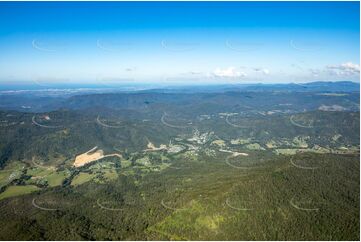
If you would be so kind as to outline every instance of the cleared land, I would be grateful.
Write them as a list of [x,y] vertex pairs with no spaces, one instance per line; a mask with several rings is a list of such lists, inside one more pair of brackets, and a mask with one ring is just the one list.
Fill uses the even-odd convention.
[[31,193],[35,191],[41,190],[40,189],[40,188],[30,185],[26,185],[28,186],[11,186],[7,188],[4,192],[0,194],[0,200],[5,198],[17,196]]
[[85,173],[81,173],[75,177],[72,181],[71,185],[75,185],[74,186],[82,184],[87,182],[93,179],[96,176],[93,174]]
[[76,157],[73,165],[76,167],[80,167],[92,162],[99,160],[103,158],[114,156],[116,156],[120,158],[122,158],[122,155],[116,153],[105,155],[104,154],[103,150],[97,148],[97,146],[89,150],[89,151],[77,156]]

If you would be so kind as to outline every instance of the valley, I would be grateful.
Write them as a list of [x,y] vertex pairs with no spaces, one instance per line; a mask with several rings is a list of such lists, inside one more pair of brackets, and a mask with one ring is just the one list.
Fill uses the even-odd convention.
[[[359,234],[359,112],[354,104],[357,100],[353,93],[342,95],[320,95],[316,93],[293,93],[297,97],[283,105],[280,99],[288,93],[256,92],[232,92],[188,94],[136,93],[93,94],[88,96],[72,96],[59,109],[34,113],[6,110],[0,112],[1,127],[0,158],[0,183],[1,239],[72,240],[279,240],[332,240],[357,239]],[[337,105],[345,107],[340,111],[318,109],[324,105]],[[306,102],[310,95],[314,98],[312,103]],[[98,105],[92,105],[99,97]]]

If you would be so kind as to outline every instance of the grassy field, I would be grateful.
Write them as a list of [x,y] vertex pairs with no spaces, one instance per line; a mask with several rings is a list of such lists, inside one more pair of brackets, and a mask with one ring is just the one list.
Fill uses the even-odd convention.
[[0,171],[0,187],[7,185],[8,183],[17,178],[19,178],[22,172],[22,168],[24,167],[24,164],[18,161],[14,161],[5,167],[5,169],[1,170]]
[[50,187],[60,186],[64,180],[64,179],[68,177],[68,175],[66,171],[61,171],[63,172],[55,172],[47,176],[46,178]]
[[53,173],[53,171],[52,170],[41,167],[33,167],[29,169],[28,168],[27,174],[33,177],[45,177]]
[[72,180],[71,185],[76,186],[80,185],[84,183],[88,182],[94,178],[95,176],[94,174],[84,173],[80,173]]
[[21,195],[28,194],[39,190],[41,189],[35,186],[29,185],[25,185],[27,186],[11,186],[7,188],[4,192],[0,194],[0,200],[3,199],[11,197],[13,197]]
[[10,175],[15,171],[12,170],[2,170],[0,173],[0,187],[4,186],[4,185],[8,184]]

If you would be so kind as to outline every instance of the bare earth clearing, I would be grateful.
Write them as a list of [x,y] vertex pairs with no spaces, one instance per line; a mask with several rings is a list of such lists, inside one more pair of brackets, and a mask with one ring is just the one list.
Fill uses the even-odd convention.
[[99,149],[99,151],[97,146],[95,146],[95,147],[88,151],[84,153],[77,156],[76,157],[73,165],[76,167],[80,167],[92,162],[99,160],[106,157],[115,156],[122,158],[122,156],[121,155],[116,153],[112,154],[104,155],[104,154],[103,150]]

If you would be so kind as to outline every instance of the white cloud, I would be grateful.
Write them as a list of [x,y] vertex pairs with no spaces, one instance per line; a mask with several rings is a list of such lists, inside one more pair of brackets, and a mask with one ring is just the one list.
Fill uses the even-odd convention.
[[320,80],[351,80],[356,81],[359,79],[360,71],[360,66],[351,62],[347,62],[345,63],[334,65],[327,65],[322,68],[310,68],[306,69],[302,67],[300,70],[304,70],[308,72],[309,76],[313,78],[317,78]]
[[271,72],[267,69],[263,68],[253,68],[254,71],[260,73],[265,74],[263,75],[267,75]]
[[321,73],[322,72],[318,69],[314,69],[310,68],[309,70],[313,77],[318,77]]
[[190,71],[189,74],[192,75],[200,75],[203,73],[199,71]]
[[226,78],[243,77],[247,76],[247,74],[243,72],[238,70],[234,67],[229,67],[224,69],[218,68],[216,68],[213,73],[214,76],[219,77]]
[[346,76],[358,74],[360,73],[360,66],[351,62],[346,62],[348,63],[345,63],[337,65],[329,65],[326,67],[328,71],[329,71],[333,74],[340,75],[338,76],[346,75]]

